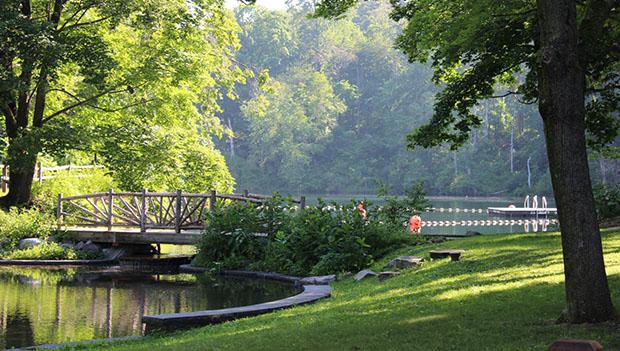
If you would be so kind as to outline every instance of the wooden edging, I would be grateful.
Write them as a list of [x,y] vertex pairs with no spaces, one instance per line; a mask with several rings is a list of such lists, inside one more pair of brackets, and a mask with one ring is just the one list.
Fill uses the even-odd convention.
[[[178,313],[154,315],[146,315],[142,317],[142,322],[145,323],[145,333],[148,334],[154,331],[171,331],[221,323],[247,317],[255,316],[291,307],[315,302],[321,299],[326,298],[331,296],[331,286],[327,285],[302,285],[302,292],[296,295],[286,298],[274,301],[258,304],[246,306],[221,309],[182,313]],[[301,278],[272,273],[239,271],[223,271],[224,275],[242,276],[246,277],[261,278],[295,283],[299,283]],[[205,269],[188,265],[182,265],[180,268],[181,271],[196,273],[205,271]]]

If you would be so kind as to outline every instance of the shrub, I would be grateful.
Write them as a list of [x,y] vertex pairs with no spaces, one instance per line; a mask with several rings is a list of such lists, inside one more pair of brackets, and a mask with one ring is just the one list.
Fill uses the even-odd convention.
[[400,196],[390,195],[390,189],[385,183],[379,183],[378,196],[384,200],[384,204],[379,210],[379,215],[384,222],[393,225],[400,225],[408,221],[413,214],[418,214],[426,207],[430,205],[425,196],[426,196],[423,186],[423,183],[415,183],[410,186],[405,188],[405,196]]
[[74,260],[79,258],[78,250],[70,249],[66,249],[54,242],[45,242],[40,245],[34,246],[30,248],[21,250],[15,250],[7,253],[2,256],[3,259],[22,260]]
[[46,238],[53,233],[54,220],[52,216],[34,209],[22,209],[12,208],[9,212],[0,210],[0,251],[5,251],[14,249],[18,244],[20,239],[29,237]]
[[55,208],[58,194],[62,193],[64,197],[67,196],[108,191],[109,189],[114,188],[114,182],[105,169],[88,169],[81,172],[72,171],[73,173],[65,171],[59,171],[55,178],[47,179],[40,183],[33,184],[33,200],[35,207],[51,213]]
[[405,231],[402,226],[381,222],[383,217],[376,207],[368,206],[368,215],[366,219],[362,218],[356,207],[357,201],[352,201],[344,206],[336,203],[329,204],[319,201],[319,205],[308,207],[302,211],[295,208],[289,200],[276,196],[264,205],[237,202],[216,208],[208,217],[208,228],[198,246],[199,254],[193,263],[215,269],[249,269],[271,271],[297,275],[316,275],[358,270],[368,266],[376,259],[398,247],[415,242],[416,238]]
[[611,219],[620,216],[620,186],[615,184],[599,184],[593,188],[599,219]]

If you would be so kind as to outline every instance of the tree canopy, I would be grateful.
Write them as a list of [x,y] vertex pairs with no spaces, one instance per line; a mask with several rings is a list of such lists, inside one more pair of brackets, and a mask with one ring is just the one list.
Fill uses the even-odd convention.
[[[173,186],[208,186],[199,177],[212,174],[212,184],[223,190],[230,189],[233,182],[222,157],[211,142],[211,135],[221,135],[224,129],[214,115],[219,110],[218,101],[238,83],[244,82],[252,73],[235,64],[234,53],[239,48],[238,25],[221,1],[97,1],[85,0],[63,1],[24,1],[18,2],[3,2],[0,9],[0,32],[3,39],[0,43],[0,105],[4,122],[3,132],[7,137],[5,160],[11,167],[10,191],[6,201],[10,204],[27,202],[33,169],[37,155],[42,152],[61,158],[77,151],[104,161],[117,176],[121,184],[130,190],[144,186],[160,188],[174,179]],[[192,160],[196,155],[205,162],[197,163]],[[190,168],[201,173],[184,171]]]

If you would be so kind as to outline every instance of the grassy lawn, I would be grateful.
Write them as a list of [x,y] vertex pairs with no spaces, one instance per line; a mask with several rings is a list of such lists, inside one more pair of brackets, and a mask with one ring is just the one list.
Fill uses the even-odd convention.
[[[460,263],[447,260],[428,261],[419,269],[407,271],[400,276],[381,282],[373,278],[359,283],[348,277],[334,284],[333,297],[318,303],[260,316],[161,337],[149,337],[135,341],[90,346],[91,349],[124,350],[405,350],[544,350],[557,338],[582,338],[599,340],[607,350],[620,350],[620,324],[616,322],[597,325],[568,325],[554,323],[565,305],[559,233],[536,234],[484,236],[437,244],[412,247],[390,255],[409,254],[426,256],[430,248],[463,248],[467,250]],[[603,233],[607,270],[615,305],[620,308],[620,231]],[[387,259],[372,267],[377,271],[386,263]]]

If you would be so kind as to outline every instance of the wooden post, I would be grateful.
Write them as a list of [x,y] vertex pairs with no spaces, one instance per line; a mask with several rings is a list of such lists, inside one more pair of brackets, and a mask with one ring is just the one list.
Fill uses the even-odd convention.
[[176,194],[176,201],[175,222],[175,231],[176,233],[180,233],[181,222],[182,200],[181,194],[182,194],[180,189],[177,189]]
[[0,180],[1,184],[2,192],[6,192],[7,191],[8,175],[8,165],[3,165],[2,175],[2,179]]
[[140,221],[140,228],[141,232],[145,232],[146,230],[146,202],[146,198],[147,190],[145,187],[142,192],[141,202]]
[[244,197],[247,198],[249,197],[249,192],[246,188],[246,190],[244,190]]
[[217,194],[216,190],[212,190],[211,192],[210,199],[210,210],[214,210],[216,208]]
[[42,163],[40,160],[38,163],[38,167],[37,174],[38,182],[41,183],[43,179],[43,170]]
[[301,196],[300,199],[300,207],[303,211],[305,209],[306,205],[306,198],[305,196]]
[[58,229],[61,229],[62,226],[64,221],[63,210],[62,197],[62,193],[60,193],[58,194],[57,203],[57,223]]
[[107,218],[108,224],[108,231],[110,231],[112,230],[113,218],[113,191],[111,188],[108,192],[108,220]]

